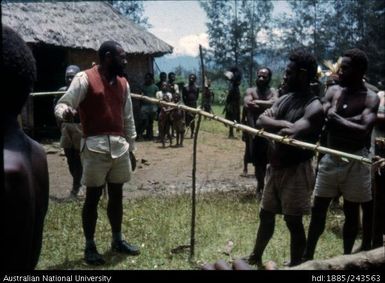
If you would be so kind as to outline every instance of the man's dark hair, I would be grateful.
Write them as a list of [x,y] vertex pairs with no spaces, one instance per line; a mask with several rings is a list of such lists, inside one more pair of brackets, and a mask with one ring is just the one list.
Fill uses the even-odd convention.
[[269,77],[269,82],[271,80],[272,76],[272,72],[270,68],[266,67],[263,66],[263,67],[258,68],[257,72],[261,70],[265,70],[264,69],[268,71]]
[[154,76],[153,73],[149,72],[145,74],[145,78],[151,78],[149,79],[154,80]]
[[103,42],[98,51],[100,62],[103,62],[105,59],[107,51],[108,53],[109,51],[112,55],[116,55],[117,53],[117,47],[118,47],[122,48],[120,44],[114,41],[106,41],[104,42]]
[[175,73],[174,72],[170,72],[168,73],[168,77],[169,79],[172,75],[175,76]]
[[33,89],[33,86],[37,76],[35,59],[31,51],[19,34],[7,26],[2,25],[2,65],[1,70],[3,94],[7,95],[6,102],[8,106],[4,108],[7,113],[15,114],[19,114],[28,96]]
[[308,75],[308,79],[310,82],[316,80],[317,70],[318,66],[315,57],[310,53],[303,49],[296,49],[290,53],[289,60],[294,63],[295,63],[297,69],[302,69],[306,70]]
[[189,74],[188,78],[189,76],[189,79],[192,75],[195,79],[197,78],[195,74]]
[[167,78],[167,73],[166,72],[162,72],[159,74],[159,78],[163,78],[161,77]]
[[366,73],[368,66],[368,60],[367,56],[365,52],[357,48],[353,48],[353,49],[346,50],[343,54],[344,57],[348,57],[350,58],[352,63],[352,67],[356,70],[361,74],[363,75]]

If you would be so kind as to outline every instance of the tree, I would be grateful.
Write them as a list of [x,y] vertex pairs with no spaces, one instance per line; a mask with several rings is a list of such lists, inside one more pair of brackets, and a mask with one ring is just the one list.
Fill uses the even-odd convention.
[[133,0],[129,1],[108,1],[111,5],[123,15],[127,17],[133,21],[135,23],[145,28],[150,28],[151,26],[148,22],[148,18],[143,16],[144,10],[143,1],[140,1]]
[[225,69],[233,65],[237,65],[242,68],[247,77],[252,81],[253,70],[255,63],[255,52],[261,47],[261,43],[257,43],[257,34],[262,28],[267,26],[267,22],[270,18],[273,7],[271,1],[254,1],[238,0],[230,1],[213,0],[209,1],[200,1],[201,5],[205,11],[209,20],[207,24],[210,49],[206,53],[210,62],[220,68]]
[[337,1],[306,0],[302,1],[289,1],[292,12],[290,15],[286,14],[280,19],[275,19],[276,26],[282,33],[281,37],[272,38],[272,42],[275,49],[279,50],[281,55],[286,56],[293,49],[299,47],[311,48],[319,63],[327,59],[334,61],[346,50],[355,47],[359,48],[367,53],[369,60],[368,78],[375,84],[381,79],[385,77],[385,62],[378,58],[384,58],[385,54],[385,2],[381,0],[375,0],[371,1],[363,0]]

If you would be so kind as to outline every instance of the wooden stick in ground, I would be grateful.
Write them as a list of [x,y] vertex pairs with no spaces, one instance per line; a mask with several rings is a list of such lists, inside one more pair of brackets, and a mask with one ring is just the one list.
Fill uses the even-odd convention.
[[191,227],[190,248],[190,261],[192,261],[195,253],[195,230],[196,208],[196,170],[197,148],[197,141],[201,120],[202,115],[199,115],[194,135],[193,148],[193,159],[192,180],[192,208]]
[[282,143],[305,149],[341,157],[351,160],[358,161],[369,165],[373,164],[371,160],[367,158],[349,153],[332,149],[318,145],[319,144],[313,144],[293,139],[264,131],[263,129],[255,129],[251,127],[231,121],[213,114],[209,113],[197,108],[194,108],[183,105],[178,105],[173,103],[157,100],[159,99],[150,98],[145,96],[131,93],[132,98],[144,100],[153,103],[175,107],[183,109],[187,111],[201,115],[211,119],[215,120],[224,124],[249,133],[255,135],[263,137],[273,141]]
[[[191,226],[190,249],[190,256],[189,260],[192,261],[194,257],[195,251],[195,231],[196,209],[196,170],[197,148],[197,140],[200,127],[201,119],[202,115],[198,115],[198,119],[197,124],[194,135],[193,146],[193,157],[192,180],[192,207]],[[203,58],[202,47],[203,46],[199,45],[201,65],[202,85],[202,93],[204,89],[204,79],[205,81],[204,74],[204,69]]]

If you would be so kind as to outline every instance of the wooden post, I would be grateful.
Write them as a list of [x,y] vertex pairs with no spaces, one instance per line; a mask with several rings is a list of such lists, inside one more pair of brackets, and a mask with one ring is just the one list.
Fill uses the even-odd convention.
[[[192,261],[194,257],[195,251],[195,237],[196,203],[196,170],[197,148],[197,140],[200,127],[201,119],[202,115],[198,114],[198,119],[196,129],[194,134],[193,147],[193,157],[192,180],[192,207],[191,226],[190,249],[190,255],[189,260]],[[201,66],[201,76],[202,94],[204,90],[205,80],[205,76],[203,58],[202,46],[200,44],[199,46]]]

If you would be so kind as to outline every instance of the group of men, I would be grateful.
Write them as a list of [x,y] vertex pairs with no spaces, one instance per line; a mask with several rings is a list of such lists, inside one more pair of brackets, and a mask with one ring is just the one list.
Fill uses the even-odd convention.
[[[290,256],[289,266],[297,265],[304,261],[313,259],[317,243],[324,230],[329,204],[333,199],[342,195],[344,201],[343,208],[345,219],[343,227],[343,246],[344,254],[351,254],[359,227],[359,208],[363,210],[363,234],[361,250],[368,250],[377,245],[372,242],[372,222],[373,200],[371,167],[366,164],[327,153],[319,160],[317,174],[312,163],[314,152],[275,142],[268,142],[258,137],[245,135],[246,149],[244,162],[247,173],[247,162],[252,161],[255,167],[255,174],[258,181],[258,190],[262,195],[259,217],[260,222],[253,251],[248,259],[251,264],[262,266],[262,255],[274,231],[276,214],[283,214],[290,233]],[[338,75],[338,84],[328,88],[324,96],[319,95],[317,86],[317,62],[311,54],[304,50],[299,49],[292,52],[283,79],[284,87],[279,94],[269,87],[271,71],[264,66],[257,71],[257,87],[247,89],[244,101],[243,121],[252,127],[314,144],[319,141],[321,134],[326,135],[326,147],[364,157],[369,157],[372,130],[377,120],[377,112],[380,100],[377,94],[366,88],[364,78],[368,65],[366,53],[358,49],[347,50],[343,55]],[[304,215],[311,213],[311,220],[307,238],[302,220]]]
[[[123,184],[129,180],[133,169],[136,133],[129,85],[122,72],[127,63],[125,51],[119,43],[107,40],[98,49],[99,63],[84,72],[73,66],[67,69],[68,83],[65,94],[56,102],[55,114],[64,132],[70,128],[81,137],[79,147],[70,146],[65,151],[70,167],[79,166],[77,153],[81,160],[81,183],[87,188],[82,213],[82,223],[85,240],[84,257],[87,263],[97,265],[105,263],[103,256],[98,252],[94,237],[98,215],[97,210],[103,188],[107,183],[108,195],[107,213],[111,227],[111,247],[114,251],[131,255],[139,255],[139,248],[125,241],[122,232],[123,204]],[[275,215],[282,212],[290,232],[291,266],[313,258],[317,242],[324,229],[327,210],[331,200],[342,193],[344,200],[345,221],[343,231],[344,254],[351,253],[358,229],[358,210],[363,207],[363,249],[371,249],[370,216],[372,196],[370,167],[357,161],[353,161],[327,154],[320,160],[316,178],[312,164],[313,152],[248,136],[251,154],[255,159],[256,175],[262,194],[260,214],[260,224],[254,249],[248,261],[262,266],[262,255],[274,231]],[[376,94],[366,89],[363,79],[367,66],[367,57],[361,50],[353,49],[344,52],[339,75],[339,84],[328,89],[321,102],[311,85],[316,81],[317,65],[315,58],[304,50],[296,50],[290,56],[284,77],[285,93],[278,98],[275,92],[268,87],[272,72],[267,68],[259,69],[257,75],[257,87],[248,89],[244,102],[247,110],[245,119],[249,125],[292,138],[314,143],[318,140],[326,120],[327,147],[368,157],[371,135],[380,101]],[[47,211],[49,186],[46,156],[42,147],[23,133],[17,122],[17,117],[33,87],[36,76],[35,60],[30,50],[18,34],[8,27],[2,26],[4,93],[12,93],[4,113],[4,156],[5,190],[1,192],[3,214],[13,216],[2,218],[1,256],[6,268],[32,269],[36,266],[41,249],[44,218]],[[173,94],[178,97],[178,89],[172,77],[166,82],[163,74],[159,92],[153,85],[153,75],[147,74],[143,95],[173,99]],[[189,107],[196,107],[200,89],[195,84],[196,76],[192,74],[182,91],[183,102]],[[227,75],[232,84],[231,91],[233,99],[239,97],[240,71],[233,68]],[[302,221],[303,215],[311,212],[312,216],[307,239]],[[240,107],[233,105],[226,110],[231,117],[240,116]],[[143,116],[155,113],[155,108],[143,103]],[[79,176],[75,174],[72,191],[75,195],[79,189]],[[254,103],[255,100],[275,101],[270,108]],[[186,114],[186,124],[190,126],[192,137],[194,116]],[[258,157],[266,152],[268,147],[270,154],[261,161]],[[152,131],[146,123],[147,137],[151,137]],[[313,189],[315,197],[312,210],[311,199]]]

